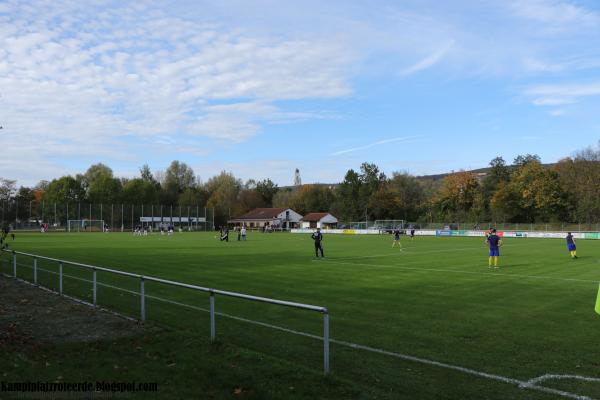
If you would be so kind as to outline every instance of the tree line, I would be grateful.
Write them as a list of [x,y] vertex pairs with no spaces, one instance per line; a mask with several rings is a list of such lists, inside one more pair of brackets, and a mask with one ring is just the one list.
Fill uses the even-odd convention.
[[[413,176],[405,172],[394,172],[388,177],[373,163],[363,163],[358,170],[349,169],[341,183],[329,185],[313,184],[282,188],[269,179],[242,181],[229,172],[222,172],[204,183],[185,162],[173,161],[166,170],[153,174],[148,165],[141,166],[137,178],[117,178],[108,166],[100,163],[91,165],[84,174],[62,176],[51,181],[43,181],[32,187],[16,187],[16,181],[0,178],[0,201],[38,206],[43,203],[142,204],[148,205],[159,204],[180,207],[214,207],[216,224],[223,224],[231,217],[240,215],[256,207],[289,207],[302,214],[310,212],[330,212],[343,221],[359,221],[381,219],[401,219],[420,222],[517,222],[522,223],[557,222],[594,223],[600,221],[600,148],[589,147],[550,166],[542,164],[540,157],[532,154],[520,155],[509,164],[501,157],[494,158],[485,172],[461,171],[450,173],[439,179]],[[23,207],[23,218],[27,218],[27,209]]]

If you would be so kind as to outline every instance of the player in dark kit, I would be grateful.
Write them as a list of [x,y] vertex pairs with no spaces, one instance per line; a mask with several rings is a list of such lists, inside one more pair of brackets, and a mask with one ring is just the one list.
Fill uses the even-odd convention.
[[323,236],[321,232],[320,233],[320,228],[317,228],[317,231],[312,234],[311,237],[314,240],[315,252],[317,259],[319,256],[319,250],[321,254],[322,259],[323,258],[324,258],[323,248],[321,243],[323,239]]
[[393,231],[393,235],[394,239],[393,240],[392,247],[393,249],[396,245],[396,243],[399,247],[401,251],[402,249],[402,245],[400,241],[400,237],[401,235],[400,228],[399,230],[398,228]]
[[566,238],[568,249],[572,258],[575,259],[577,259],[578,258],[576,254],[576,247],[575,240],[571,232],[568,232],[568,234]]
[[5,227],[2,231],[0,235],[0,249],[4,249],[8,247],[7,243],[4,242],[6,242],[9,231],[8,227]]
[[223,227],[221,234],[220,241],[224,241],[228,242],[229,240],[229,230],[226,226],[224,229]]
[[496,229],[492,229],[486,239],[486,243],[488,244],[489,248],[489,267],[498,268],[498,261],[500,254],[499,249],[502,245],[502,241],[500,237],[496,233]]

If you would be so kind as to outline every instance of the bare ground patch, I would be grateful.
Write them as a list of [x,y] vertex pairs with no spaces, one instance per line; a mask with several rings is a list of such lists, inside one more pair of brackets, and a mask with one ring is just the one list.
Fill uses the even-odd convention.
[[30,345],[34,346],[52,343],[81,342],[91,342],[101,340],[107,340],[135,335],[141,333],[143,328],[137,323],[107,312],[84,305],[17,280],[0,276],[0,349],[14,346]]

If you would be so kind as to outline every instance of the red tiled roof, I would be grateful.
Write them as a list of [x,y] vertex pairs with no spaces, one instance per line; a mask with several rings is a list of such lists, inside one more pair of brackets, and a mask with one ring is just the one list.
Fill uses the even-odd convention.
[[309,213],[302,218],[302,221],[309,222],[317,222],[319,221],[326,216],[330,214],[328,213]]
[[242,219],[247,220],[260,220],[273,219],[277,217],[277,215],[288,209],[284,208],[256,208],[241,216],[234,219],[238,220]]

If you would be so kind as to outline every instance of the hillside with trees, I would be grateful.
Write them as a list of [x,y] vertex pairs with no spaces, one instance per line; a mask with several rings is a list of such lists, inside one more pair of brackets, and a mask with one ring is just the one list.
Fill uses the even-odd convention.
[[161,205],[169,207],[203,207],[214,208],[216,225],[224,223],[231,217],[242,214],[256,207],[290,207],[302,214],[310,212],[331,212],[342,221],[359,221],[381,219],[403,219],[409,221],[457,221],[533,223],[554,222],[595,223],[600,220],[600,148],[589,147],[552,165],[543,164],[539,156],[529,154],[517,156],[510,165],[501,157],[492,158],[488,168],[472,171],[459,171],[443,175],[418,177],[399,171],[387,176],[373,163],[363,163],[357,170],[349,169],[340,183],[333,185],[311,184],[281,188],[270,179],[242,181],[226,170],[203,183],[188,164],[174,160],[166,170],[152,173],[148,164],[139,168],[139,176],[131,178],[117,178],[110,167],[100,163],[91,166],[81,174],[58,177],[49,182],[41,181],[34,187],[17,187],[14,180],[0,178],[0,198],[3,221],[26,220],[34,216],[40,218],[39,208],[44,204],[59,204],[61,211],[66,205],[96,204],[113,205]]

